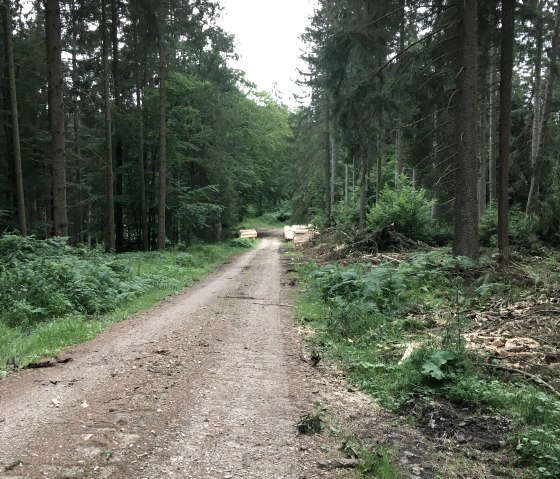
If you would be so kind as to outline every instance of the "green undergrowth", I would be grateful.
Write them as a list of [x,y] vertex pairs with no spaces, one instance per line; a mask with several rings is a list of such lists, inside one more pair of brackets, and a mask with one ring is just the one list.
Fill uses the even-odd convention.
[[181,251],[134,253],[109,255],[98,249],[69,247],[63,240],[40,240],[7,235],[0,238],[0,377],[11,369],[19,368],[43,356],[52,355],[62,347],[90,340],[108,325],[149,307],[158,301],[197,281],[220,266],[235,254],[253,246],[254,242],[237,238],[226,243],[194,246]]
[[277,211],[265,213],[259,216],[253,216],[243,219],[237,227],[237,229],[266,228],[280,228],[287,224],[289,224],[291,215],[291,211],[288,206]]
[[400,471],[396,463],[398,459],[394,451],[382,446],[378,446],[372,450],[362,449],[359,453],[360,460],[362,461],[358,467],[358,471],[364,478],[387,479],[404,479],[405,477]]
[[472,326],[471,312],[483,309],[495,298],[519,299],[530,290],[554,287],[557,277],[556,259],[553,255],[546,259],[547,267],[527,264],[523,272],[524,284],[494,269],[488,257],[477,262],[452,256],[444,249],[380,264],[319,265],[295,260],[294,267],[303,289],[296,306],[296,318],[312,330],[310,338],[313,348],[327,360],[334,361],[341,366],[352,383],[372,395],[386,408],[418,419],[416,412],[442,402],[474,416],[490,416],[511,425],[504,447],[511,452],[511,467],[528,468],[533,477],[560,477],[560,402],[557,397],[538,385],[484,366],[484,359],[464,347],[463,333]]

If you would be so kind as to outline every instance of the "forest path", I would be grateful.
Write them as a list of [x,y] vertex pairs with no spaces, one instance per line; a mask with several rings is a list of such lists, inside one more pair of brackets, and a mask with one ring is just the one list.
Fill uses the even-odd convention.
[[322,458],[328,436],[297,436],[296,423],[305,412],[313,412],[313,403],[327,383],[315,369],[301,359],[302,348],[286,297],[288,291],[282,269],[279,236],[266,236],[257,248],[244,254],[197,285],[162,302],[150,310],[111,327],[93,341],[64,351],[73,361],[50,368],[25,370],[0,381],[0,477],[101,478],[298,478],[333,477],[340,473],[317,468],[317,460]]

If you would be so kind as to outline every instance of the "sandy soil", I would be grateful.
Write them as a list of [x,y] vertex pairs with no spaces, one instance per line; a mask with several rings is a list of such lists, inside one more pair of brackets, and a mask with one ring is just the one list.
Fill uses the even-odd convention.
[[315,400],[336,388],[320,372],[302,359],[303,350],[290,311],[287,285],[280,259],[278,236],[264,238],[259,247],[243,255],[199,284],[162,302],[154,308],[127,321],[114,325],[93,341],[64,351],[60,356],[73,361],[47,368],[26,370],[9,376],[0,382],[0,478],[29,477],[73,478],[302,478],[352,476],[347,470],[325,470],[317,462],[336,455],[339,440],[329,435],[297,435],[296,424],[304,413],[313,413]]

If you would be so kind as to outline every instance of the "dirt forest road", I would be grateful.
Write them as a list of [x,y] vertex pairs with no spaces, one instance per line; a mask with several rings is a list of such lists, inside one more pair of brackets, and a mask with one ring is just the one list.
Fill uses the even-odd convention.
[[341,472],[319,469],[316,462],[324,457],[324,438],[298,435],[295,425],[304,413],[311,412],[324,383],[319,372],[301,359],[302,349],[288,303],[288,290],[279,252],[280,237],[265,237],[258,247],[241,256],[199,284],[164,301],[150,310],[124,322],[114,325],[93,341],[65,350],[62,355],[73,360],[53,367],[21,371],[0,381],[0,478],[258,478],[262,479],[332,477]]

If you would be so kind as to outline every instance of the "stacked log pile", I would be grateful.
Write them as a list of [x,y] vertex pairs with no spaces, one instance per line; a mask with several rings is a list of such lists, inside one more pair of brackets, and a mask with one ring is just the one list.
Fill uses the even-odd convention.
[[238,231],[238,237],[243,238],[256,239],[257,237],[257,230],[255,229],[242,229]]
[[290,226],[284,226],[284,238],[289,241],[293,241],[295,247],[299,246],[306,243],[314,238],[318,234],[317,231],[313,225],[294,225]]
[[290,241],[292,241],[294,238],[294,233],[292,229],[292,226],[284,226],[284,239]]

